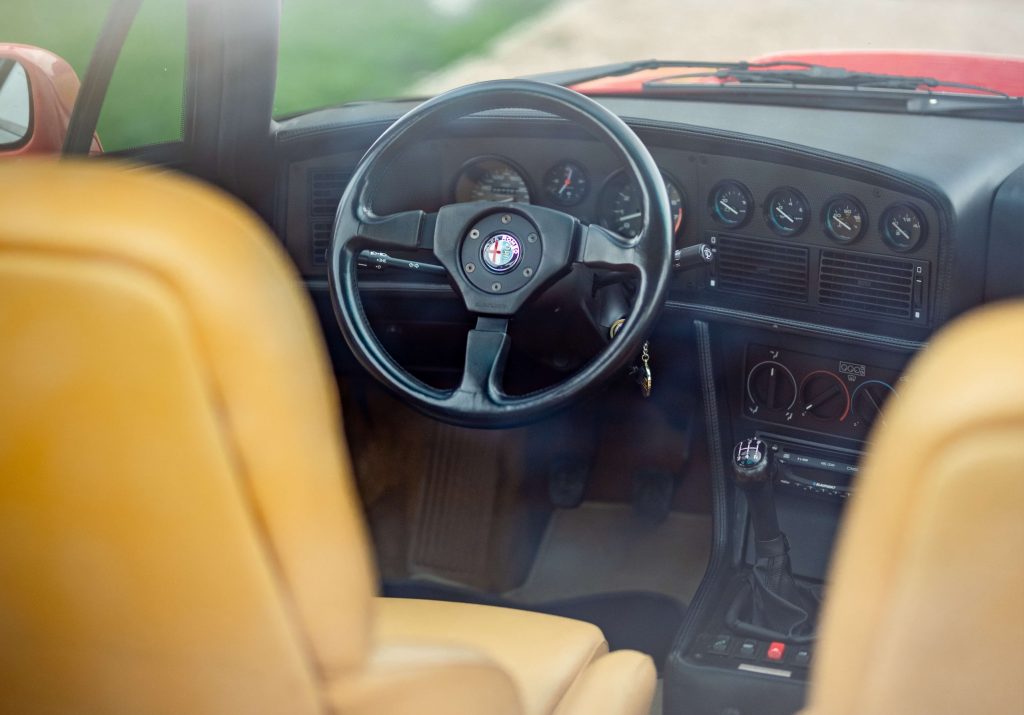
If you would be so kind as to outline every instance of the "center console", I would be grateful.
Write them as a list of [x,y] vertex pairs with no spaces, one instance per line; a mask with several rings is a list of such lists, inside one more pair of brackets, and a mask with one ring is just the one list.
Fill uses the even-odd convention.
[[[802,707],[815,656],[816,619],[838,527],[849,497],[856,492],[862,454],[872,429],[884,418],[884,405],[899,398],[901,375],[919,344],[871,339],[868,335],[823,336],[801,326],[764,326],[741,320],[695,320],[713,465],[715,537],[720,545],[669,658],[665,700],[672,713],[793,714]],[[755,486],[745,479],[738,461],[744,445],[755,445],[763,460]]]
[[[898,400],[904,368],[926,339],[933,319],[934,271],[940,257],[938,237],[910,256],[895,250],[876,237],[856,243],[852,253],[819,231],[786,245],[752,221],[731,233],[706,221],[701,240],[715,249],[716,261],[704,274],[693,274],[668,305],[694,321],[712,465],[715,552],[666,665],[666,713],[789,715],[803,707],[808,679],[814,667],[817,617],[837,532],[848,500],[857,491],[857,477],[866,443],[891,400]],[[872,204],[896,200],[893,194],[860,190],[868,198],[867,212],[886,209]],[[742,461],[756,452],[756,479]],[[799,267],[786,264],[799,251]]]

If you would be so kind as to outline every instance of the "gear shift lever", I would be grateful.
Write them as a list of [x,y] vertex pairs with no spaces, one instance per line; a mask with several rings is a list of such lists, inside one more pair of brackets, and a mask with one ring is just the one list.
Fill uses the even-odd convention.
[[756,543],[773,541],[782,535],[779,527],[771,483],[771,471],[767,446],[763,441],[752,438],[738,443],[734,451],[733,460],[734,477],[737,485],[746,495]]
[[763,638],[775,638],[807,641],[813,636],[819,599],[810,590],[794,581],[789,555],[789,544],[779,525],[772,487],[772,470],[767,445],[759,439],[751,438],[738,443],[733,453],[732,464],[736,486],[745,493],[754,537],[756,561],[747,579],[747,589],[739,593],[727,615],[730,627],[739,632]]

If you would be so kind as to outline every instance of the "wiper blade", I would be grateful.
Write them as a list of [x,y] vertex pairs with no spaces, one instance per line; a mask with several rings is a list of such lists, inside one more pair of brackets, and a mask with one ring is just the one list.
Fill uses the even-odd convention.
[[[895,75],[852,71],[841,68],[798,62],[781,61],[761,64],[748,64],[742,67],[723,67],[710,71],[672,75],[645,82],[642,88],[653,90],[682,89],[694,85],[680,85],[680,80],[709,78],[722,80],[721,87],[733,84],[785,84],[793,87],[806,86],[830,86],[846,88],[864,88],[915,91],[939,89],[958,89],[998,96],[1007,99],[1013,99],[1004,92],[980,85],[947,81],[929,77]],[[773,69],[776,67],[786,67],[790,69]]]
[[736,69],[740,70],[755,66],[745,62],[695,61],[671,61],[648,59],[544,73],[527,75],[523,79],[530,79],[568,86],[605,78],[629,75],[641,71],[665,68],[697,68]]

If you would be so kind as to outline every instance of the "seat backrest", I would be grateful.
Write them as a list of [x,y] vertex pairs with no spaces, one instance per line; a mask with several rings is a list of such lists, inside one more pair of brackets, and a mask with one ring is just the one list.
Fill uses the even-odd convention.
[[1024,344],[1024,303],[1016,302],[978,310],[940,334],[912,366],[873,439],[844,526],[828,588],[807,711],[816,715],[1024,713]]
[[284,254],[255,217],[202,185],[169,175],[97,164],[11,162],[0,167],[0,644],[0,709],[6,712],[322,713],[318,683],[362,666],[367,658],[375,577],[342,439],[336,393],[311,309]]

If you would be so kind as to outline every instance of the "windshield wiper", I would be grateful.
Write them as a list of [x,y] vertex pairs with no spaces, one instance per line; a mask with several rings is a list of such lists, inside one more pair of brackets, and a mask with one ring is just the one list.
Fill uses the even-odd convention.
[[[1005,92],[981,85],[948,81],[930,77],[897,75],[851,71],[847,69],[799,62],[782,61],[762,64],[750,64],[740,67],[717,67],[711,71],[684,73],[663,77],[645,82],[643,86],[645,90],[660,90],[684,88],[692,85],[679,85],[680,80],[711,78],[723,80],[722,86],[741,84],[784,84],[793,87],[821,87],[862,88],[913,91],[928,91],[940,89],[959,89],[1011,99]],[[774,67],[786,67],[790,69],[774,69]]]
[[746,69],[755,65],[745,62],[690,61],[669,61],[648,59],[544,73],[527,75],[523,78],[569,86],[603,78],[629,75],[640,71],[665,68],[691,68]]

